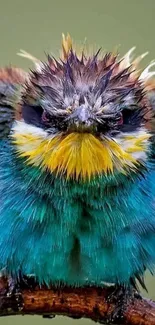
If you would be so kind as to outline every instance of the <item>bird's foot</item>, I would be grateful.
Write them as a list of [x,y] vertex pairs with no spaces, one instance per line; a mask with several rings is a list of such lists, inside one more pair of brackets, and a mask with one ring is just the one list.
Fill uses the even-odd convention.
[[131,287],[118,286],[114,288],[112,292],[108,297],[107,301],[111,304],[113,304],[115,305],[114,309],[110,314],[107,323],[113,323],[124,324],[124,314],[128,306],[129,305],[133,302],[135,298],[140,298],[141,300],[141,297],[139,293]]
[[16,279],[15,279],[10,276],[8,278],[7,295],[8,299],[10,299],[12,308],[16,311],[21,311],[23,307],[23,300],[22,295],[20,289],[20,287]]
[[[21,291],[22,290],[31,290],[35,289],[38,284],[34,275],[32,275],[26,276],[20,273],[19,273],[17,282],[12,283],[12,279],[11,278],[10,287],[10,293],[15,290],[16,294],[16,296],[19,292],[19,287]],[[52,319],[55,318],[55,315],[50,314],[46,314],[41,317],[48,319]]]
[[23,306],[22,290],[28,289],[30,290],[36,287],[35,278],[34,276],[24,276],[20,271],[17,277],[8,276],[6,272],[5,275],[7,278],[7,296],[9,300],[10,298],[10,302],[14,307],[14,309],[19,311],[22,310]]
[[20,290],[19,285],[17,280],[10,276],[8,276],[8,290],[7,294],[8,298],[10,295],[10,297],[19,292],[20,292]]
[[20,288],[24,290],[24,289],[26,290],[27,289],[32,290],[36,288],[37,285],[38,287],[38,284],[34,275],[28,275],[26,276],[21,273],[20,273],[18,277],[18,283],[20,286]]

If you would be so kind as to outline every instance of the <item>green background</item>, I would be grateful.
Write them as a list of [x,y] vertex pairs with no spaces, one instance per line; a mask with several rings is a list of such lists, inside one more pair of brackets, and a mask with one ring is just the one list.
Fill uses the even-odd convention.
[[[16,55],[19,49],[24,49],[40,59],[44,59],[45,53],[49,52],[55,55],[59,53],[61,34],[70,32],[74,40],[83,41],[86,37],[89,43],[101,47],[106,50],[112,50],[115,46],[120,45],[120,53],[123,54],[129,50],[132,46],[137,45],[137,55],[149,50],[149,55],[144,59],[142,64],[145,65],[155,58],[155,0],[74,0],[9,0],[0,0],[0,64],[3,66],[10,64],[16,65],[26,69],[31,68],[32,64],[28,61]],[[23,317],[8,317],[0,319],[1,325],[22,324],[34,324],[47,325],[52,322],[52,325],[80,323],[84,325],[92,323],[88,320],[82,320],[78,321],[62,317],[58,317],[53,320],[44,320],[40,317],[32,316],[25,316]],[[155,299],[155,279],[149,275],[146,275],[146,282],[149,292],[149,297]]]

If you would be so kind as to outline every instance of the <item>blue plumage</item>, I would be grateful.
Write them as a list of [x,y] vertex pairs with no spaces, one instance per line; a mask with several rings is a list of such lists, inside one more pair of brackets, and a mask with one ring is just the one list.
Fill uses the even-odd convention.
[[155,169],[150,161],[147,166],[148,170],[144,171],[144,176],[133,173],[127,176],[120,175],[106,179],[105,176],[93,180],[88,184],[77,183],[69,181],[43,173],[36,167],[26,166],[24,160],[17,158],[10,143],[4,142],[0,149],[0,198],[0,227],[1,231],[0,244],[0,268],[6,268],[8,273],[16,277],[19,271],[26,275],[33,274],[40,283],[63,282],[70,285],[81,285],[95,283],[101,285],[103,281],[128,285],[131,279],[144,273],[145,268],[153,271],[155,260],[155,219],[154,215]]

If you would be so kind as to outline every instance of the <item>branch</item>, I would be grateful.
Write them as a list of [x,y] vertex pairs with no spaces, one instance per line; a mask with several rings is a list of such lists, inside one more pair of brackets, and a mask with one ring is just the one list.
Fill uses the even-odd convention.
[[[45,287],[40,288],[36,285],[33,289],[24,289],[20,288],[20,293],[10,294],[8,290],[8,280],[0,277],[0,316],[37,314],[35,315],[63,315],[75,318],[80,318],[84,317],[101,323],[108,322],[116,307],[116,303],[107,302],[107,297],[112,294],[112,288],[87,287],[81,288],[72,288],[68,287],[56,288],[52,287],[49,289]],[[124,311],[123,320],[118,318],[117,323],[121,323],[131,325],[155,325],[155,302],[146,299],[134,298],[126,308]]]

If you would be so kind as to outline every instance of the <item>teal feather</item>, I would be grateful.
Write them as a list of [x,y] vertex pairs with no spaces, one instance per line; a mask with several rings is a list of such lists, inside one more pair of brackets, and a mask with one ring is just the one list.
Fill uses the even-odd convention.
[[26,165],[25,160],[16,156],[13,145],[7,142],[1,142],[0,155],[0,227],[1,231],[0,244],[0,266],[15,277],[20,272],[25,275],[33,274],[40,284],[58,283],[62,282],[69,285],[82,285],[94,283],[100,285],[104,282],[128,285],[132,278],[143,275],[146,268],[153,272],[155,263],[155,220],[154,215],[155,171],[151,159],[143,169],[129,175],[117,174],[97,177],[88,182],[75,182],[43,172],[37,167]]

